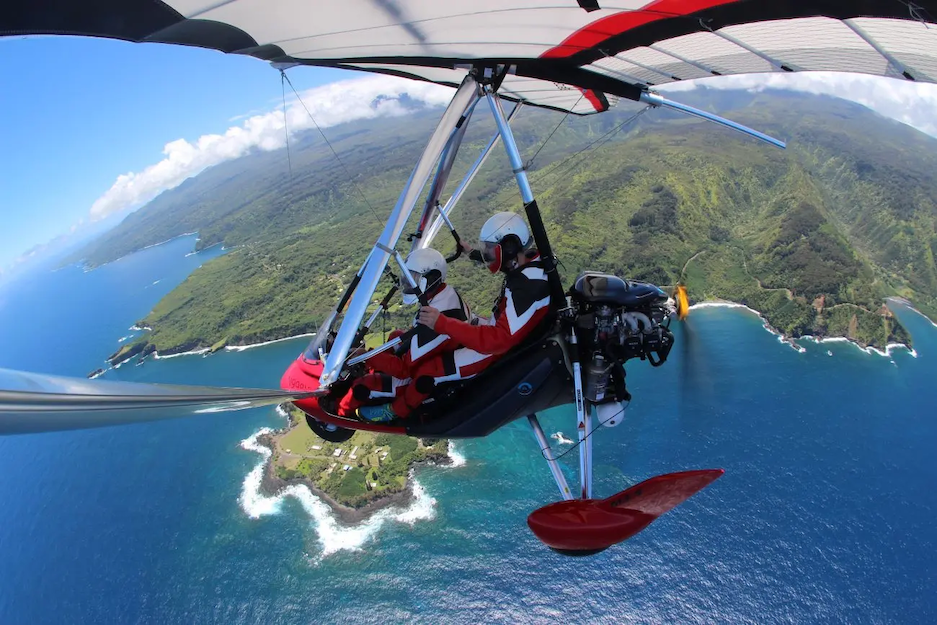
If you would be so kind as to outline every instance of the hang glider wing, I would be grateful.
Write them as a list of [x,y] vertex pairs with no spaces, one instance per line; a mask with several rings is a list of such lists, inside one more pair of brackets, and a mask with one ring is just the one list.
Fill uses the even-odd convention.
[[189,416],[206,413],[225,412],[281,403],[311,396],[315,393],[273,390],[131,383],[99,380],[94,381],[0,369],[0,435],[89,428]]
[[71,34],[198,46],[253,56],[276,63],[328,66],[396,74],[449,85],[457,85],[466,65],[506,65],[512,67],[500,90],[505,97],[531,104],[583,114],[605,111],[619,96],[636,100],[642,90],[669,82],[734,74],[824,70],[862,73],[937,83],[937,1],[861,0],[786,1],[746,0],[345,0],[86,0],[80,3],[57,0],[17,0],[0,14],[0,35]]

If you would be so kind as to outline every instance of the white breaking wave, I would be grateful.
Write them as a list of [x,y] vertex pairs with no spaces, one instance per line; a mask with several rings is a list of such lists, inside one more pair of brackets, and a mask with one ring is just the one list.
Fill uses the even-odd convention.
[[153,357],[156,359],[169,359],[183,356],[198,355],[202,355],[208,353],[210,350],[210,348],[203,348],[201,349],[194,350],[187,352],[185,352],[163,356],[160,356],[158,352],[153,352]]
[[753,312],[760,316],[760,313],[742,304],[731,302],[701,302],[690,306],[688,310],[694,310],[706,308],[743,308]]
[[267,345],[299,338],[315,336],[315,333],[307,333],[303,334],[282,338],[264,342],[240,346],[227,346],[223,349],[227,351],[241,351]]
[[565,437],[563,433],[558,431],[551,435],[551,438],[555,440],[560,444],[573,444],[574,441]]
[[891,357],[891,353],[893,350],[902,349],[906,350],[912,357],[917,358],[917,352],[913,349],[902,343],[888,343],[886,346],[884,351],[870,346],[862,350],[870,354],[874,353],[884,357]]
[[[884,357],[891,357],[891,352],[900,349],[906,350],[912,357],[917,358],[917,351],[902,343],[888,343],[884,351],[870,346],[863,348],[854,341],[845,337],[827,337],[821,338],[810,335],[806,335],[801,339],[810,340],[817,344],[830,343],[847,343],[868,354],[877,354]],[[828,356],[832,354],[828,349]]]
[[127,335],[118,339],[118,343],[122,343],[134,337],[134,335]]
[[161,242],[148,245],[137,251],[141,251],[162,245],[183,237],[190,236],[197,234],[197,232],[191,232],[187,233],[181,234]]
[[304,485],[289,485],[274,496],[266,496],[260,490],[265,466],[272,454],[268,448],[257,442],[258,437],[274,432],[269,428],[263,428],[241,442],[241,448],[262,454],[262,460],[245,476],[239,502],[246,514],[253,519],[281,513],[284,498],[293,497],[299,501],[305,511],[312,519],[324,557],[342,550],[356,551],[375,536],[384,524],[391,521],[412,525],[419,521],[432,520],[435,516],[436,499],[430,496],[411,473],[409,477],[415,500],[404,510],[394,507],[384,508],[358,524],[350,527],[339,524],[329,506],[316,496]]
[[885,298],[894,300],[900,303],[919,315],[929,322],[933,327],[937,328],[937,323],[922,312],[914,307],[909,301],[903,298],[898,297]]
[[456,450],[455,445],[451,439],[448,443],[448,455],[450,459],[452,468],[462,467],[466,464],[466,460],[465,456],[460,453]]
[[775,336],[780,343],[787,345],[799,353],[805,353],[806,349],[796,343],[794,339],[790,339],[785,337],[779,332],[772,328],[762,313],[745,305],[733,302],[703,302],[690,306],[690,310],[706,308],[742,308],[756,315],[762,321],[764,329]]
[[[850,343],[860,350],[870,354],[874,353],[886,357],[891,357],[892,350],[905,349],[912,357],[917,358],[918,354],[914,349],[901,343],[888,343],[884,351],[870,346],[863,348],[854,341],[845,337],[830,337],[822,338],[806,335],[797,339],[788,339],[771,327],[762,313],[745,305],[732,302],[703,302],[690,306],[690,310],[705,308],[742,308],[757,315],[762,321],[765,329],[777,337],[780,342],[788,345],[800,353],[805,353],[806,349],[795,342],[799,340],[811,340],[816,343],[826,343],[841,342]],[[931,320],[909,305],[904,300],[900,301],[929,321]],[[828,351],[828,356],[833,354]],[[937,326],[931,321],[932,325]]]

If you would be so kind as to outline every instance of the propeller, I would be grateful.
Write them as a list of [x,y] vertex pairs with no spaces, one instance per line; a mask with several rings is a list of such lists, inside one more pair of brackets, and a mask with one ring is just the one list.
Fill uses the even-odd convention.
[[0,369],[0,435],[81,429],[133,423],[247,409],[313,397],[326,391],[301,392],[261,389],[152,384],[81,379]]
[[708,370],[712,360],[705,352],[705,348],[693,323],[689,321],[690,305],[688,291],[683,274],[671,293],[675,303],[677,319],[681,321],[682,338],[679,340],[681,353],[680,376],[679,380],[681,399],[684,408],[703,402],[708,403],[713,400],[713,381]]
[[680,387],[682,404],[686,406],[692,401],[699,401],[699,392],[704,385],[701,381],[698,369],[700,365],[698,357],[701,351],[700,341],[689,320],[690,306],[688,292],[683,275],[674,288],[671,295],[675,302],[676,314],[677,319],[681,322],[682,337],[679,341],[681,358],[679,383]]
[[685,321],[689,314],[689,301],[687,289],[682,279],[681,280],[674,289],[672,296],[676,304],[676,313],[679,321]]

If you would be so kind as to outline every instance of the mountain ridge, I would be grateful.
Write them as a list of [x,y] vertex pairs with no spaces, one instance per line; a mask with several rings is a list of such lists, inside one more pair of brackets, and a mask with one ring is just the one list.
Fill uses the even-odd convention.
[[[530,168],[530,178],[554,244],[566,266],[566,282],[585,266],[670,285],[684,277],[694,297],[736,300],[763,312],[772,325],[788,335],[847,336],[869,346],[910,339],[880,303],[889,294],[908,298],[932,318],[937,310],[937,220],[936,139],[845,100],[786,92],[732,92],[704,89],[681,94],[680,99],[788,140],[787,152],[770,148],[705,122],[661,111],[645,116],[584,155],[556,164],[627,119],[637,108],[564,122]],[[202,233],[201,246],[222,241],[238,249],[205,265],[156,306],[145,322],[155,329],[148,339],[163,353],[213,345],[255,342],[312,331],[360,265],[362,250],[376,239],[383,213],[392,205],[438,111],[425,111],[416,115],[329,133],[345,165],[341,166],[311,138],[297,144],[292,180],[274,153],[252,160],[215,167],[207,177],[145,209],[147,213],[114,231],[111,242],[129,236],[142,224],[165,234],[171,216],[189,210],[190,219],[171,225]],[[490,211],[521,208],[502,149],[496,152],[464,197],[456,223],[462,233],[474,233]],[[524,153],[532,154],[561,118],[556,114],[530,110],[512,125]],[[493,297],[497,285],[478,273],[455,271],[453,281],[479,309]],[[470,128],[450,189],[495,128],[483,117]],[[439,241],[444,253],[453,245],[445,235]]]

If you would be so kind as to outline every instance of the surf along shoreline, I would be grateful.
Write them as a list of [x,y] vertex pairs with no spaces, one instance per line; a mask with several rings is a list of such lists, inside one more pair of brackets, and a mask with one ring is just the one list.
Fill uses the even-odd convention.
[[[123,345],[106,359],[107,367],[89,373],[88,377],[97,377],[107,370],[116,367],[137,356],[137,364],[143,364],[147,358],[161,359],[191,355],[207,356],[219,351],[242,351],[299,338],[315,336],[315,332],[310,332],[309,323],[292,329],[298,333],[280,337],[274,334],[254,343],[242,343],[243,339],[230,340],[226,337],[212,342],[201,337],[191,338],[184,343],[161,350],[141,336],[134,342]],[[823,336],[804,335],[800,336],[787,335],[770,324],[765,313],[738,302],[718,298],[694,303],[690,309],[713,307],[743,308],[758,316],[767,331],[775,335],[779,341],[802,353],[806,350],[796,342],[805,339],[818,343],[829,341],[848,341],[867,353],[874,353],[888,357],[893,349],[901,347],[916,355],[911,344],[900,343],[888,343],[882,348],[873,346],[851,337],[839,335]],[[905,306],[923,316],[937,328],[937,324],[904,298],[896,295],[884,298],[883,304],[893,301]],[[144,249],[161,245],[186,236],[198,236],[197,232],[180,234],[166,241],[148,246]],[[141,320],[130,329],[146,332],[154,330]],[[220,244],[217,243],[202,250],[197,249],[189,254],[199,253]]]
[[[912,356],[916,357],[917,353],[912,346],[902,343],[889,343],[882,349],[869,345],[850,337],[837,335],[831,336],[818,336],[807,334],[795,337],[786,334],[774,327],[763,313],[744,304],[727,300],[716,299],[695,303],[690,306],[690,311],[708,308],[729,308],[742,309],[757,316],[762,323],[764,329],[776,337],[779,342],[787,345],[799,353],[803,353],[807,350],[797,341],[808,340],[818,344],[829,342],[848,342],[865,353],[889,357],[894,349],[903,349],[909,352]],[[897,297],[888,297],[884,301],[894,300],[902,305],[906,306],[929,321],[936,327],[935,323],[905,300]]]
[[[706,308],[740,308],[755,314],[762,322],[765,330],[777,337],[779,341],[802,353],[806,350],[796,341],[809,340],[816,343],[831,342],[849,342],[862,351],[888,357],[893,349],[902,348],[916,355],[912,345],[900,343],[889,343],[884,350],[868,345],[847,336],[821,336],[805,335],[797,337],[788,336],[771,325],[763,313],[744,304],[727,300],[716,299],[693,303],[690,308],[694,310]],[[156,349],[149,350],[140,360],[139,365],[147,358],[162,359],[196,355],[206,357],[218,351],[238,352],[296,339],[314,337],[315,332],[301,332],[301,333],[248,344],[228,344],[224,342],[211,347],[199,347],[206,342],[198,340],[176,349],[171,348],[161,353]],[[892,300],[927,319],[936,328],[937,323],[915,307],[906,299],[896,296],[885,298],[886,302]],[[109,359],[106,361],[109,366],[88,374],[97,377],[109,369],[116,368],[133,357],[132,355],[113,362]],[[137,324],[131,330],[147,332],[153,328]]]
[[276,412],[287,419],[287,424],[281,428],[260,433],[255,439],[256,443],[265,448],[270,453],[264,455],[260,492],[267,497],[281,497],[290,486],[304,485],[314,496],[327,505],[340,523],[346,526],[356,525],[368,519],[379,511],[390,508],[408,509],[416,500],[413,485],[413,470],[419,466],[457,467],[461,464],[451,455],[451,445],[448,453],[427,453],[427,457],[411,461],[408,465],[405,484],[402,489],[379,496],[358,508],[348,506],[338,501],[322,489],[312,480],[304,476],[285,479],[277,475],[275,457],[278,452],[276,441],[296,427],[305,427],[289,415],[289,409],[279,405]]

